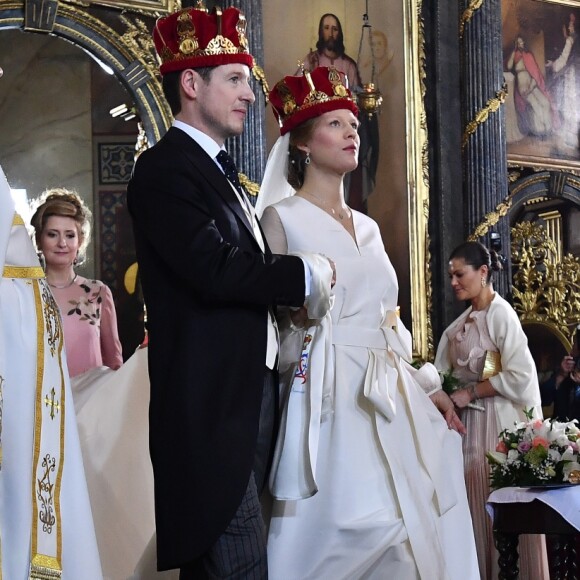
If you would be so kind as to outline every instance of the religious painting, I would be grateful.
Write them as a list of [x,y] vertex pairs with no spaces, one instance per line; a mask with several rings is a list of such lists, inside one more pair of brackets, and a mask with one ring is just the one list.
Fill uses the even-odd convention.
[[550,169],[580,170],[580,0],[503,0],[502,5],[504,77],[508,90],[506,101],[506,134],[509,165],[529,166]]

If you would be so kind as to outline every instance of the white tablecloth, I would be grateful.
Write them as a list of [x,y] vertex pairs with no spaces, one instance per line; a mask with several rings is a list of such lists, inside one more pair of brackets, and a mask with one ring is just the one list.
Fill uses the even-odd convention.
[[537,499],[545,503],[557,512],[571,525],[580,531],[580,484],[579,486],[565,487],[554,489],[511,487],[502,488],[495,491],[490,494],[486,507],[488,512],[493,520],[494,515],[494,504],[506,503],[529,502]]

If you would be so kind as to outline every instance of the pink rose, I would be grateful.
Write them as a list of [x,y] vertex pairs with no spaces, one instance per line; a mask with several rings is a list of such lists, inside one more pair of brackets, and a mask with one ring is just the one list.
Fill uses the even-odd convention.
[[543,426],[543,422],[541,419],[537,419],[533,421],[532,424],[533,429],[539,429]]
[[549,444],[548,442],[545,438],[538,436],[533,439],[532,443],[532,447],[537,447],[541,445],[542,446],[546,449],[549,449]]
[[508,451],[508,449],[506,443],[502,440],[501,442],[500,440],[496,447],[496,451],[502,453],[507,453]]

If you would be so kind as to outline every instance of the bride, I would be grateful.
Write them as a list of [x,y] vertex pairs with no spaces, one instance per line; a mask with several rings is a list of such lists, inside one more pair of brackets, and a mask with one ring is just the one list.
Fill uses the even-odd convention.
[[257,210],[265,209],[261,222],[273,253],[320,252],[337,263],[333,309],[320,324],[307,319],[305,310],[291,311],[282,322],[281,358],[294,363],[295,375],[285,394],[285,408],[270,482],[274,500],[268,543],[269,574],[272,579],[364,578],[478,579],[476,553],[463,478],[460,434],[464,430],[447,395],[441,389],[438,373],[431,364],[418,371],[410,365],[412,339],[396,314],[398,289],[396,275],[383,246],[377,224],[367,216],[350,209],[344,201],[343,177],[357,166],[359,143],[357,109],[339,71],[324,66],[302,76],[287,76],[275,86],[269,97],[283,134],[270,156]]

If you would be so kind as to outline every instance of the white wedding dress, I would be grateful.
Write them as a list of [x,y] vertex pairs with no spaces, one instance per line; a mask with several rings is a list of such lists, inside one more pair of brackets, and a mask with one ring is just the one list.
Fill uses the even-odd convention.
[[[323,401],[315,473],[317,493],[299,501],[274,501],[269,528],[268,552],[270,580],[343,579],[377,579],[474,580],[478,578],[476,554],[464,483],[460,435],[448,429],[443,418],[414,378],[416,371],[399,357],[398,337],[406,332],[400,321],[392,322],[397,307],[398,285],[394,270],[386,254],[376,222],[361,213],[353,212],[356,242],[338,221],[303,198],[293,196],[266,210],[261,223],[274,253],[321,252],[336,262],[336,281],[330,327],[331,343],[325,365],[330,360],[334,375],[329,401]],[[292,438],[291,419],[280,437]],[[309,364],[312,371],[318,361],[313,357]]]

